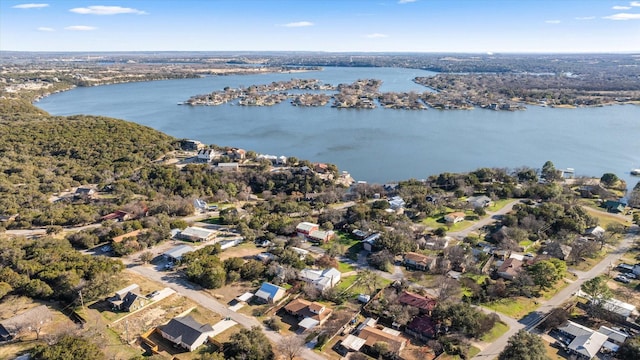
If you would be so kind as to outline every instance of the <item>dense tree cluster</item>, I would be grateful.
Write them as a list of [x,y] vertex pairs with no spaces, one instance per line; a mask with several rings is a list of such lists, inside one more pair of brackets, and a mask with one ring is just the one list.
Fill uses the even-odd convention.
[[543,341],[540,337],[527,331],[522,329],[510,338],[504,350],[499,355],[498,360],[549,360]]
[[97,360],[104,359],[105,356],[98,346],[86,338],[72,335],[65,335],[53,345],[38,345],[31,351],[31,357],[35,360],[50,360],[85,359],[93,359]]
[[271,344],[259,327],[254,327],[250,329],[243,329],[232,335],[229,341],[224,343],[223,349],[225,357],[225,359],[236,360],[273,360],[275,357]]
[[121,261],[100,256],[88,257],[74,250],[66,240],[48,237],[35,240],[21,238],[7,239],[0,240],[0,278],[3,282],[5,290],[10,286],[12,292],[34,298],[43,299],[59,299],[69,302],[77,300],[79,291],[83,292],[84,301],[94,300],[113,290],[116,285],[116,275],[125,268]]

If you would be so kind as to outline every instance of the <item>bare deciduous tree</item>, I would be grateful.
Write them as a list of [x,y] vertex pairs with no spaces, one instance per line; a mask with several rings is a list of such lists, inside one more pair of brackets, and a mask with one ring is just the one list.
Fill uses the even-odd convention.
[[294,360],[298,356],[299,356],[304,348],[305,343],[303,338],[299,336],[291,336],[287,337],[283,337],[278,343],[277,346],[278,351],[283,355],[289,360]]

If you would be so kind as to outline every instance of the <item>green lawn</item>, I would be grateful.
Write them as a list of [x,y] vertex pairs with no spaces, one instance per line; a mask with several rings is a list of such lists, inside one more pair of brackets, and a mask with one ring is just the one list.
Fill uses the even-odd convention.
[[[466,220],[457,223],[450,226],[444,221],[444,215],[439,215],[435,217],[428,217],[422,220],[420,223],[428,227],[435,229],[443,227],[449,231],[460,231],[465,229],[471,226],[475,223],[474,221]],[[478,216],[472,213],[464,212],[469,216],[473,215],[474,216]]]
[[515,298],[507,298],[487,303],[481,305],[493,311],[499,312],[515,319],[519,319],[536,309],[538,305],[536,300],[520,297]]
[[500,199],[496,201],[490,206],[486,208],[487,211],[494,212],[498,211],[508,204],[514,201],[516,199],[510,198],[506,198],[508,199]]
[[[356,282],[354,286],[349,289],[349,292],[354,295],[361,294],[367,294],[369,293],[368,289],[363,286],[361,286],[356,283],[357,275],[351,275],[353,276],[344,277],[336,287],[339,291],[344,291]],[[378,276],[377,285],[378,288],[383,288],[387,286],[391,283],[391,280],[386,279]]]
[[355,267],[349,264],[341,262],[338,262],[338,270],[342,273],[350,272],[355,270]]
[[494,341],[504,334],[509,328],[506,324],[500,321],[498,321],[494,326],[489,333],[484,334],[481,338],[482,341],[487,342],[489,343]]

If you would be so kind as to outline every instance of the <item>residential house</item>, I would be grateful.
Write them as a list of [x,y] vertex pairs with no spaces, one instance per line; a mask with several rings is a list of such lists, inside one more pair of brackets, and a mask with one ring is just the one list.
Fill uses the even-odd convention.
[[234,160],[244,160],[246,157],[246,151],[243,149],[236,148],[232,148],[226,151],[226,156]]
[[447,214],[444,216],[444,220],[448,223],[452,223],[454,224],[463,221],[465,218],[465,214],[462,212],[452,212],[454,213]]
[[436,325],[429,315],[424,315],[422,316],[413,317],[412,321],[407,324],[406,328],[406,332],[411,335],[416,337],[426,342],[435,338],[436,334]]
[[401,332],[385,327],[377,327],[366,326],[360,330],[358,337],[365,340],[365,345],[371,349],[376,343],[381,342],[386,343],[389,351],[400,354],[399,353],[403,350],[406,345],[406,339],[400,336]]
[[143,307],[149,303],[149,299],[145,297],[140,294],[140,286],[136,284],[132,284],[122,289],[117,291],[114,296],[108,299],[108,301],[111,305],[114,310],[124,311],[128,312],[137,310]]
[[519,260],[515,258],[507,258],[500,266],[497,271],[497,275],[505,279],[509,280],[513,280],[518,273],[521,269],[523,265],[523,261]]
[[582,359],[593,359],[608,339],[607,335],[595,331],[587,327],[568,320],[564,325],[557,328],[561,333],[568,337],[570,341],[567,347],[568,351],[573,354]]
[[36,326],[41,325],[52,320],[54,317],[46,305],[40,305],[7,319],[0,321],[0,342],[12,340],[22,332]]
[[404,200],[399,196],[395,196],[391,198],[388,201],[391,209],[396,210],[403,209],[406,204]]
[[613,298],[605,300],[602,304],[602,309],[608,313],[612,320],[622,322],[627,321],[631,318],[634,318],[638,316],[637,308],[633,305]]
[[611,342],[616,345],[622,345],[626,341],[629,336],[628,334],[627,334],[606,326],[601,326],[598,331],[598,332],[603,334],[607,336],[608,337],[608,341]]
[[119,243],[125,240],[126,239],[133,239],[137,238],[137,236],[143,232],[143,228],[139,230],[135,230],[112,238],[112,242],[115,243]]
[[588,238],[595,239],[601,238],[605,233],[605,229],[599,226],[594,226],[596,227],[591,227],[585,230],[584,236]]
[[400,304],[413,307],[418,309],[421,314],[425,314],[430,315],[435,308],[437,304],[435,299],[424,296],[407,291],[404,291],[397,299]]
[[313,285],[317,289],[320,291],[324,291],[336,285],[341,279],[341,272],[334,268],[330,268],[322,270],[308,269],[308,268],[300,271],[299,275],[299,279]]
[[626,204],[618,201],[606,200],[602,205],[603,209],[604,207],[608,212],[615,213],[623,213],[625,210]]
[[366,232],[358,229],[352,231],[352,235],[358,240],[363,240],[370,234]]
[[164,258],[172,262],[179,262],[182,260],[182,256],[187,253],[195,250],[194,248],[188,245],[181,245],[173,248],[167,251],[162,254]]
[[254,297],[258,302],[272,304],[277,302],[284,297],[286,293],[285,289],[279,286],[266,282],[264,282],[259,289],[254,295]]
[[131,213],[122,210],[118,210],[114,212],[106,215],[101,218],[101,221],[109,220],[124,221],[134,219],[135,215]]
[[299,236],[305,237],[309,235],[312,231],[316,231],[319,230],[319,225],[317,224],[312,223],[308,222],[300,222],[296,227],[296,232],[297,232]]
[[487,196],[483,195],[481,196],[473,196],[468,198],[467,201],[474,209],[479,208],[483,208],[488,207],[492,204],[492,200]]
[[182,140],[180,143],[182,150],[189,151],[196,151],[205,148],[205,145],[200,142],[201,141],[193,140]]
[[201,324],[190,316],[174,318],[167,324],[160,329],[162,337],[181,347],[186,349],[189,351],[193,351],[200,346],[207,342],[208,338],[214,334],[214,330],[212,326],[208,324]]
[[327,164],[323,163],[314,163],[313,165],[313,169],[316,173],[323,174],[327,173],[329,170],[329,168]]
[[216,236],[214,231],[199,227],[188,227],[182,231],[176,236],[180,239],[195,242],[205,242],[211,240]]
[[363,249],[369,252],[372,252],[374,247],[375,247],[375,242],[380,238],[381,234],[379,233],[375,233],[370,235],[362,241],[363,247]]
[[299,321],[298,326],[302,333],[316,326],[321,325],[330,317],[332,310],[324,305],[316,302],[310,302],[303,299],[299,298],[288,303],[284,308],[286,312],[293,316],[297,317]]
[[197,160],[201,162],[210,162],[214,159],[215,159],[217,155],[214,149],[199,149],[197,155]]
[[305,249],[303,249],[296,247],[290,247],[288,248],[292,250],[295,252],[299,255],[299,259],[302,260],[304,260],[307,256],[309,253],[309,251]]
[[436,262],[436,258],[421,254],[413,252],[408,252],[404,254],[404,265],[408,268],[412,268],[418,270],[426,271],[430,270],[434,267]]
[[97,192],[96,189],[89,187],[78,187],[74,193],[74,198],[79,199],[90,199],[94,198]]
[[305,237],[310,241],[316,243],[326,243],[330,241],[334,236],[335,235],[333,231],[313,230]]
[[254,257],[258,260],[263,262],[266,263],[276,259],[276,256],[273,254],[268,252],[265,252],[257,254]]

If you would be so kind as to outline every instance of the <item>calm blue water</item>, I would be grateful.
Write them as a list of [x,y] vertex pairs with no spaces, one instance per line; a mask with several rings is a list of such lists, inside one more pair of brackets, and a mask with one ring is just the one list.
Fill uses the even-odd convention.
[[500,112],[478,109],[467,111],[413,111],[382,109],[367,110],[295,107],[285,103],[271,107],[247,107],[227,105],[212,107],[196,107],[175,105],[193,95],[207,93],[224,88],[262,84],[294,78],[315,78],[335,85],[365,78],[383,79],[382,91],[426,91],[411,81],[414,77],[433,74],[422,70],[387,68],[328,68],[323,71],[288,74],[238,75],[111,85],[76,89],[42,99],[37,105],[54,115],[88,114],[115,117],[146,125],[176,137],[196,139],[211,144],[234,146],[269,154],[293,156],[304,159],[334,163],[342,170],[347,170],[358,180],[381,183],[412,178],[422,178],[442,172],[465,172],[481,167],[518,167],[523,165],[539,168],[549,159],[559,168],[573,167],[578,175],[600,176],[606,172],[612,172],[625,179],[631,187],[640,179],[629,174],[630,169],[640,167],[640,106],[626,105],[576,109],[554,109],[530,106],[526,111]]

